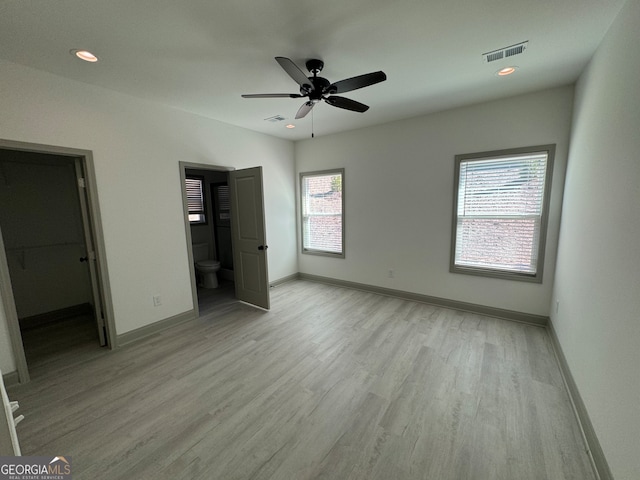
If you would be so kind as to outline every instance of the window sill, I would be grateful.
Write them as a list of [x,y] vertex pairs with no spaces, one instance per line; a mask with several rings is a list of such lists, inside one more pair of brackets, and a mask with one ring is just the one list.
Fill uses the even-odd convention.
[[542,272],[538,272],[535,274],[530,274],[504,271],[481,268],[465,267],[452,265],[450,268],[450,273],[463,274],[508,280],[535,283],[542,283]]
[[323,256],[328,257],[345,259],[345,255],[344,252],[340,253],[336,253],[318,250],[304,249],[303,248],[302,253],[305,254],[319,256]]

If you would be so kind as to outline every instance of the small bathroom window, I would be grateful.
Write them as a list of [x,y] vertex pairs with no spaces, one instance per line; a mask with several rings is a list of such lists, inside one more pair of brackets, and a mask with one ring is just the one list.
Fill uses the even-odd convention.
[[230,220],[230,211],[231,207],[230,202],[230,189],[228,185],[216,185],[215,189],[217,205],[216,212],[218,220],[228,224]]
[[189,222],[192,224],[206,224],[205,206],[204,199],[204,178],[200,177],[190,176],[185,179],[186,186],[188,213]]

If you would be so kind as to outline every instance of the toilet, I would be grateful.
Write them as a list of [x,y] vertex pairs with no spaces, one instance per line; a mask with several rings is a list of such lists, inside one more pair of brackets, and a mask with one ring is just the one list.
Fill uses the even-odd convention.
[[220,262],[216,260],[212,260],[208,259],[209,253],[209,246],[206,242],[199,244],[193,244],[192,248],[196,271],[198,272],[200,280],[199,284],[204,288],[213,289],[219,286],[216,273],[220,268]]

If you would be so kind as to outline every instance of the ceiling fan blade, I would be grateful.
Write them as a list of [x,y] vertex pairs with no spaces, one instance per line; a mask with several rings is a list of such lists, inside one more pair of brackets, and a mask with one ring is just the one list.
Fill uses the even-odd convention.
[[381,71],[378,71],[342,80],[334,83],[327,88],[328,93],[343,93],[375,84],[386,80],[387,78],[385,73]]
[[361,113],[366,111],[370,108],[369,106],[353,100],[343,97],[335,96],[332,96],[325,98],[325,101],[331,105],[340,108]]
[[285,57],[275,57],[275,59],[291,78],[299,84],[305,91],[310,92],[314,90],[313,84],[311,82],[304,72],[291,60]]
[[305,117],[312,109],[315,105],[315,102],[309,101],[303,104],[300,108],[296,114],[295,119],[299,119]]
[[244,98],[299,98],[304,97],[303,95],[299,94],[273,93],[275,94],[245,94],[241,95],[243,99]]

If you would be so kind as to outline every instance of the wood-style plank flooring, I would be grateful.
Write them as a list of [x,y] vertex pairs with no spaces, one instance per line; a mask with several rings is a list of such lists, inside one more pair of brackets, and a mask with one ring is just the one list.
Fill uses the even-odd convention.
[[294,480],[315,479],[428,480],[561,479],[595,480],[569,400],[545,329],[354,290],[295,280],[272,289],[272,311],[265,312],[234,301],[223,302],[200,318],[115,351],[80,349],[80,354],[31,368],[32,383],[11,387],[8,395],[19,401],[25,420],[17,427],[24,455],[71,455],[74,479],[253,479]]
[[49,371],[56,368],[56,364],[67,365],[68,359],[72,362],[77,361],[78,357],[84,354],[93,356],[100,347],[96,323],[92,313],[70,317],[51,322],[40,326],[22,329],[21,333],[27,361],[30,372],[38,372],[42,369]]

